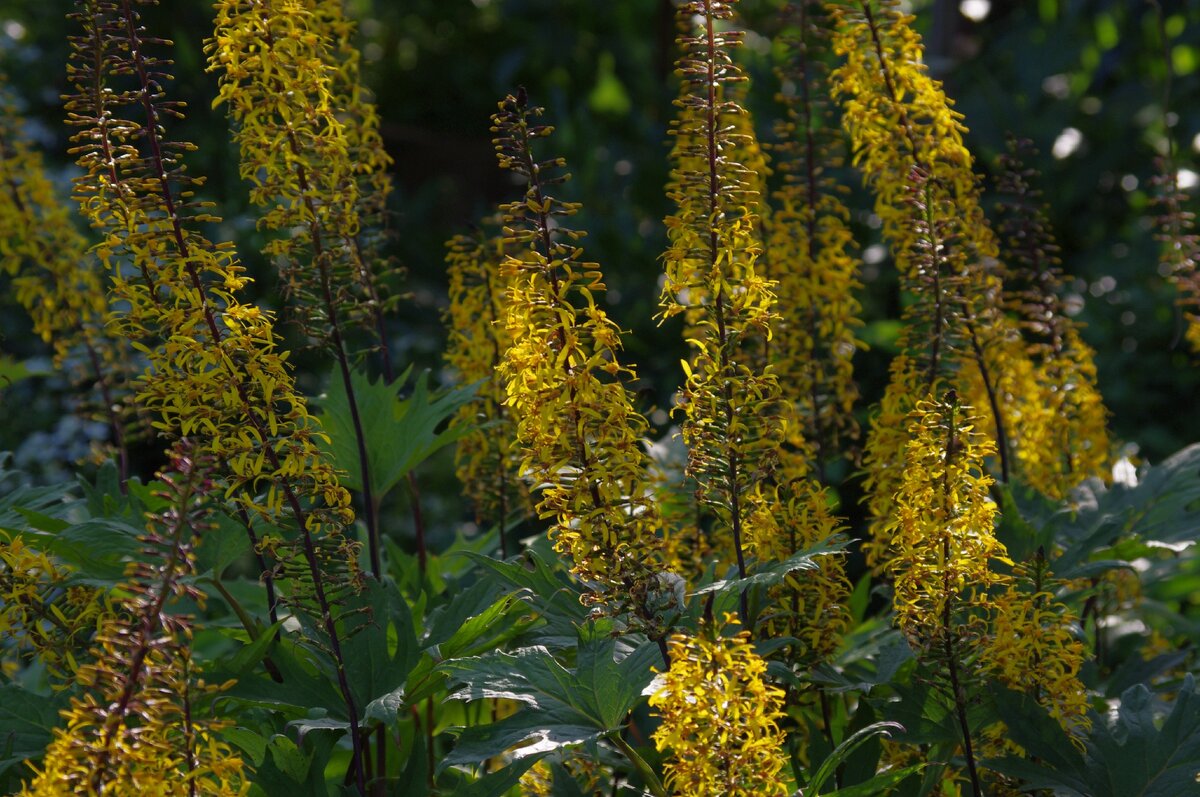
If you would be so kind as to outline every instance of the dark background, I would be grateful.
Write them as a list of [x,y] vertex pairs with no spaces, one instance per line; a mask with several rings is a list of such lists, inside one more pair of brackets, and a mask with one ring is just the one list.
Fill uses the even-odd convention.
[[[667,123],[672,113],[673,18],[668,0],[349,0],[361,27],[366,82],[376,91],[387,148],[395,159],[395,255],[407,269],[410,295],[391,322],[399,359],[440,372],[443,341],[438,312],[446,305],[442,242],[515,193],[513,183],[495,167],[487,119],[503,94],[522,84],[558,131],[551,140],[575,176],[561,194],[585,204],[575,226],[588,231],[587,252],[608,275],[608,310],[629,333],[627,358],[638,366],[646,408],[669,405],[683,351],[675,326],[655,326],[666,198]],[[1155,153],[1166,145],[1162,106],[1167,72],[1154,7],[1138,0],[992,1],[982,21],[964,17],[957,2],[913,2],[928,48],[928,62],[966,117],[978,170],[986,173],[1009,131],[1036,142],[1052,222],[1064,252],[1071,303],[1086,324],[1085,339],[1097,350],[1101,388],[1112,413],[1113,435],[1153,462],[1200,437],[1200,421],[1194,411],[1200,368],[1181,340],[1182,321],[1158,266],[1148,191]],[[255,299],[273,307],[272,277],[265,267],[222,109],[210,110],[216,78],[204,72],[203,42],[211,27],[211,5],[197,0],[174,0],[145,12],[147,27],[176,41],[174,95],[189,101],[190,117],[170,134],[200,145],[188,168],[210,178],[205,190],[226,220],[211,235],[234,239],[257,281]],[[65,202],[71,170],[59,96],[64,92],[68,2],[0,0],[0,66],[63,186]],[[69,418],[62,381],[52,376],[23,381],[0,394],[0,446],[42,479],[64,474],[90,429]],[[1162,1],[1174,72],[1170,102],[1180,165],[1196,170],[1193,138],[1200,147],[1200,4]],[[873,347],[855,361],[864,391],[863,414],[882,391],[898,307],[889,259],[865,266],[866,338]],[[774,109],[769,38],[777,26],[778,1],[746,0],[741,6],[750,35],[741,53],[751,74],[760,135],[768,140]],[[0,311],[0,352],[44,365],[47,351],[31,336],[23,313],[10,300]],[[877,242],[869,221],[870,199],[847,172],[863,248]],[[303,389],[318,394],[325,369],[311,355],[298,358]],[[1066,129],[1078,130],[1081,144],[1068,154],[1062,150]],[[428,478],[445,482],[447,456]]]

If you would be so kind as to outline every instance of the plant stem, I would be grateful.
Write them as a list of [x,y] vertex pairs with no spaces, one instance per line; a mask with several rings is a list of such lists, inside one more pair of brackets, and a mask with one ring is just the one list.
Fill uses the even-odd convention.
[[669,793],[655,772],[643,758],[621,737],[620,732],[613,732],[609,738],[624,755],[641,777],[647,789],[656,797],[669,797]]

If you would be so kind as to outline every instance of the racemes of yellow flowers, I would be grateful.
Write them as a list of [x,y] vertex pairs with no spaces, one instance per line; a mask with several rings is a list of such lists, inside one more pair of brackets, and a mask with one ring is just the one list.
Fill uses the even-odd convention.
[[[789,792],[781,773],[787,761],[784,735],[778,724],[783,718],[784,692],[766,681],[766,661],[755,653],[748,632],[741,630],[728,637],[710,623],[696,637],[677,633],[669,640],[671,664],[649,700],[662,722],[652,737],[658,750],[670,752],[665,768],[667,786],[688,797],[785,797]],[[734,624],[736,617],[727,614],[724,625]]]
[[526,178],[525,197],[502,206],[505,244],[512,248],[501,264],[501,278],[507,282],[505,336],[509,341],[499,372],[506,383],[506,403],[512,411],[522,452],[522,475],[541,491],[536,511],[552,521],[555,548],[571,560],[573,572],[590,585],[599,599],[638,606],[658,567],[660,515],[649,491],[646,456],[640,444],[648,424],[633,408],[623,380],[633,373],[617,359],[621,346],[617,327],[596,302],[604,287],[598,266],[582,261],[582,250],[574,243],[582,234],[563,225],[578,207],[551,197],[546,191],[564,180],[562,159],[537,160],[532,147],[553,129],[536,121],[542,109],[528,106],[524,94],[502,100],[492,122],[500,165]]

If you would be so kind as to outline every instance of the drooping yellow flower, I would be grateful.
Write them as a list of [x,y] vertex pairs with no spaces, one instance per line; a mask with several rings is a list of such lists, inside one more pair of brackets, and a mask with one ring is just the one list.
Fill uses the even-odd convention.
[[4,664],[18,666],[23,656],[32,655],[46,668],[54,688],[66,687],[73,680],[80,663],[88,661],[86,654],[99,627],[112,613],[111,603],[102,590],[70,583],[71,571],[48,555],[31,547],[20,537],[0,540],[0,639],[4,640],[1,658]]
[[730,98],[731,87],[745,79],[729,54],[742,35],[723,27],[733,14],[734,3],[717,0],[682,3],[677,12],[683,33],[678,40],[682,53],[675,69],[684,83],[670,134],[676,137],[668,192],[676,211],[666,219],[669,246],[664,256],[666,277],[660,302],[664,319],[682,314],[692,354],[684,365],[686,381],[678,395],[678,409],[683,416],[682,435],[689,452],[687,474],[696,481],[699,502],[718,519],[714,534],[729,535],[740,576],[747,575],[743,547],[751,519],[764,516],[761,506],[770,499],[758,489],[772,474],[782,430],[778,418],[779,384],[760,356],[770,338],[774,309],[772,286],[755,263],[761,251],[755,211],[761,180],[734,157],[755,152],[745,133],[745,110]]
[[1056,599],[1051,591],[1056,583],[1040,561],[1016,567],[1013,581],[995,598],[995,612],[990,633],[981,656],[982,665],[1013,690],[1025,692],[1035,697],[1068,732],[1080,732],[1090,726],[1088,695],[1078,676],[1086,656],[1084,645],[1073,632],[1079,621],[1073,610]]
[[1047,218],[1041,190],[1032,183],[1037,173],[1025,165],[1025,159],[1035,153],[1028,142],[1010,138],[1008,152],[1000,157],[997,187],[1000,195],[998,232],[1004,253],[1003,272],[1008,312],[1018,320],[1036,373],[1033,380],[1039,389],[1042,412],[1028,412],[1020,424],[1039,424],[1042,428],[1022,432],[1026,439],[1046,441],[1042,446],[1018,445],[1015,453],[1024,480],[1052,498],[1063,499],[1071,488],[1090,477],[1103,477],[1109,469],[1109,443],[1106,428],[1107,412],[1099,393],[1093,351],[1081,340],[1079,326],[1067,315],[1063,303],[1063,280],[1059,250]]
[[[214,219],[209,206],[193,197],[202,180],[189,176],[181,161],[191,145],[167,139],[165,121],[182,115],[179,103],[167,99],[157,77],[165,64],[155,53],[165,43],[145,36],[137,10],[153,0],[117,4],[105,0],[81,0],[74,18],[82,34],[72,37],[71,77],[75,91],[67,99],[68,120],[80,130],[72,137],[82,174],[74,188],[82,211],[102,238],[95,250],[112,278],[110,323],[146,355],[150,366],[138,383],[138,402],[157,417],[152,425],[168,437],[187,437],[195,442],[197,454],[220,463],[224,492],[277,531],[261,539],[262,552],[275,566],[276,583],[293,609],[313,616],[324,637],[320,640],[337,664],[338,685],[350,716],[353,778],[364,787],[357,707],[346,677],[337,620],[338,600],[360,586],[356,546],[342,532],[353,520],[350,498],[315,439],[322,431],[309,413],[278,344],[271,314],[237,298],[247,279],[230,243],[213,244],[195,228]],[[136,85],[124,89],[130,75]]]
[[1029,436],[1046,425],[1030,422],[1031,416],[1046,412],[1032,366],[1016,326],[1003,311],[1001,281],[997,270],[998,244],[983,214],[972,157],[964,145],[962,118],[924,65],[921,41],[894,0],[864,0],[830,7],[838,25],[833,48],[846,61],[833,72],[834,94],[842,103],[843,124],[852,141],[854,160],[876,197],[875,209],[896,260],[902,289],[913,297],[905,310],[906,327],[900,341],[905,358],[894,366],[882,413],[873,419],[864,461],[870,483],[871,533],[877,543],[868,549],[869,556],[877,549],[903,460],[904,436],[883,424],[952,386],[980,410],[978,425],[995,443],[1000,478],[1009,479],[1012,450],[1046,451],[1052,442]]
[[649,493],[646,456],[640,444],[648,423],[633,407],[624,382],[633,372],[619,361],[619,329],[598,305],[604,288],[598,265],[585,262],[576,241],[582,234],[564,226],[578,206],[555,199],[545,191],[565,179],[562,159],[537,160],[532,148],[536,140],[548,136],[553,129],[536,121],[543,110],[527,106],[524,93],[501,102],[492,122],[500,165],[526,178],[526,193],[520,200],[504,205],[505,243],[515,251],[504,260],[501,274],[509,282],[504,333],[510,342],[500,369],[522,450],[523,475],[541,490],[537,513],[554,521],[552,533],[556,549],[571,560],[573,572],[592,586],[598,599],[637,606],[655,568],[659,546],[659,512]]
[[[670,639],[670,666],[649,701],[662,722],[652,736],[658,751],[670,751],[665,767],[667,786],[684,797],[782,797],[790,793],[784,773],[786,761],[785,738],[777,723],[783,716],[784,692],[766,680],[766,661],[756,654],[746,630],[727,637],[710,626],[694,637],[677,634]],[[724,619],[727,626],[735,620],[731,614]]]
[[[383,259],[363,248],[363,236],[375,235],[365,225],[377,221],[387,197],[383,186],[370,198],[361,195],[362,182],[381,179],[386,186],[388,160],[382,150],[357,139],[364,136],[376,143],[378,132],[350,130],[363,116],[374,119],[373,110],[348,83],[357,80],[357,63],[336,65],[346,52],[354,27],[327,3],[316,0],[226,0],[218,4],[213,38],[208,42],[209,70],[220,72],[220,90],[216,103],[227,104],[241,154],[240,175],[252,183],[251,200],[268,209],[259,226],[283,234],[270,241],[264,250],[279,266],[284,288],[307,334],[322,346],[348,348],[346,338],[356,326],[378,334],[383,310]],[[341,101],[356,100],[355,112],[349,116]]]
[[496,375],[505,351],[512,345],[504,319],[508,280],[499,273],[507,252],[502,237],[456,235],[447,245],[447,270],[450,302],[445,317],[449,337],[445,355],[446,363],[457,372],[462,383],[481,382],[476,401],[459,408],[450,424],[471,429],[458,443],[455,460],[458,477],[473,504],[477,523],[498,524],[502,556],[510,554],[506,531],[507,516],[514,512],[529,512],[530,492],[521,481],[516,428],[506,403],[505,383]]
[[92,661],[80,668],[76,677],[83,690],[62,713],[66,725],[57,729],[40,768],[21,794],[34,797],[87,794],[142,795],[244,795],[249,789],[241,758],[217,735],[224,723],[211,718],[211,698],[223,688],[206,684],[193,673],[190,621],[170,611],[180,597],[203,604],[204,595],[190,582],[195,574],[194,547],[211,511],[209,464],[196,459],[182,446],[173,456],[174,473],[162,474],[168,508],[151,519],[149,531],[142,541],[162,554],[153,561],[134,564],[122,591],[130,595],[116,611],[106,615],[96,635]]
[[941,402],[921,402],[911,417],[904,470],[895,499],[895,509],[886,526],[891,542],[886,572],[894,578],[896,622],[916,651],[941,657],[945,644],[955,645],[966,636],[981,637],[986,629],[985,611],[991,606],[990,589],[1007,583],[1008,579],[993,569],[993,562],[1010,563],[1004,547],[994,536],[996,506],[987,491],[993,480],[985,471],[984,460],[994,452],[993,444],[974,430],[972,415],[952,396]]

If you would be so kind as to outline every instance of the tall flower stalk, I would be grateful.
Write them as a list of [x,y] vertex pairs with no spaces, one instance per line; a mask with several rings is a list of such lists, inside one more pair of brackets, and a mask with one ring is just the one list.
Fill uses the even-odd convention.
[[[729,54],[740,42],[741,33],[722,29],[732,17],[735,3],[718,0],[702,0],[678,6],[681,56],[675,69],[684,83],[670,133],[676,137],[668,192],[676,211],[666,219],[669,246],[664,256],[666,277],[660,302],[664,319],[682,314],[692,354],[684,364],[686,381],[679,394],[683,438],[689,450],[687,475],[696,480],[698,501],[718,518],[720,534],[729,534],[739,577],[747,576],[745,540],[768,498],[759,493],[758,485],[771,476],[782,429],[774,416],[780,393],[778,382],[758,356],[769,339],[774,312],[773,288],[756,264],[760,251],[755,213],[759,178],[733,158],[736,150],[746,151],[744,135],[736,132],[735,118],[746,113],[729,95],[732,87],[745,79]],[[745,594],[740,604],[743,623],[748,620]]]
[[993,480],[984,471],[984,459],[995,451],[993,444],[973,429],[971,418],[952,392],[941,402],[920,402],[912,415],[903,477],[895,498],[895,511],[887,526],[894,551],[886,566],[895,583],[894,603],[896,622],[919,657],[943,667],[959,724],[968,772],[976,797],[982,794],[967,710],[967,661],[987,636],[991,599],[988,591],[1008,581],[993,568],[993,562],[1010,563],[1003,545],[993,536],[996,508],[987,491]]
[[1036,172],[1024,163],[1033,154],[1030,142],[1010,138],[1007,153],[999,158],[997,230],[1004,251],[1003,272],[1008,313],[1018,320],[1030,358],[1037,371],[1036,383],[1045,412],[1028,414],[1022,422],[1044,426],[1025,433],[1025,437],[1047,441],[1046,446],[1019,446],[1015,453],[1026,481],[1054,499],[1064,498],[1070,489],[1089,477],[1103,477],[1108,469],[1110,447],[1106,428],[1107,412],[1098,389],[1093,350],[1081,339],[1079,327],[1066,312],[1063,303],[1063,280],[1059,250],[1046,215],[1042,192],[1034,183]]
[[597,265],[582,260],[583,251],[575,243],[583,234],[564,225],[579,207],[551,196],[547,191],[567,179],[562,158],[538,159],[533,148],[554,129],[537,121],[543,109],[529,106],[523,91],[502,101],[492,123],[500,165],[525,179],[524,197],[503,205],[505,242],[514,251],[504,259],[501,273],[509,283],[505,324],[508,341],[500,372],[506,383],[507,401],[516,422],[525,477],[541,490],[537,513],[552,519],[555,548],[572,562],[572,571],[593,589],[592,599],[638,613],[654,635],[660,631],[645,608],[648,592],[657,587],[660,516],[650,493],[646,456],[640,445],[648,423],[633,408],[624,380],[634,374],[618,357],[621,346],[617,327],[597,304],[605,288]]
[[[321,3],[292,0],[230,0],[219,4],[214,36],[209,45],[209,69],[221,72],[219,102],[227,104],[241,154],[241,175],[252,183],[251,201],[268,209],[259,226],[283,234],[270,241],[264,250],[278,265],[291,310],[311,340],[330,352],[335,359],[349,406],[358,450],[371,572],[378,579],[383,573],[377,496],[373,495],[367,441],[351,376],[349,333],[357,326],[381,335],[379,345],[386,351],[382,317],[380,258],[364,259],[361,171],[386,169],[387,162],[354,163],[362,144],[353,142],[337,106],[339,75],[331,53],[339,48],[338,29]],[[378,213],[385,196],[370,198],[368,215]]]
[[167,509],[151,519],[142,560],[133,565],[122,590],[131,595],[99,624],[92,661],[79,669],[78,682],[87,689],[62,712],[66,727],[58,728],[40,769],[22,793],[31,796],[122,793],[241,795],[248,791],[242,761],[218,735],[223,723],[206,716],[220,687],[206,684],[195,675],[191,654],[191,621],[173,611],[173,605],[184,599],[203,605],[204,595],[190,582],[195,573],[194,549],[198,537],[205,529],[214,505],[208,494],[216,487],[208,478],[211,463],[193,459],[186,445],[179,446],[172,456],[173,471],[162,474]]
[[280,354],[270,314],[237,299],[247,280],[230,244],[212,244],[194,228],[216,218],[192,194],[201,181],[186,175],[181,158],[192,146],[166,138],[164,123],[183,114],[179,103],[166,99],[162,86],[169,63],[153,53],[166,43],[145,33],[137,9],[150,0],[82,0],[74,17],[82,32],[72,37],[71,79],[75,87],[66,104],[69,122],[81,130],[72,137],[82,174],[74,187],[81,209],[102,238],[95,250],[112,278],[110,322],[144,352],[151,365],[138,384],[138,401],[157,416],[154,426],[169,437],[186,436],[196,441],[196,455],[217,460],[226,494],[273,527],[292,531],[264,536],[259,547],[274,564],[277,583],[289,586],[285,599],[297,610],[314,615],[325,636],[351,727],[353,779],[361,792],[366,789],[356,704],[348,683],[337,620],[339,600],[359,587],[355,547],[341,532],[354,519],[349,497],[314,438],[321,433]]
[[890,382],[872,423],[864,454],[873,532],[867,546],[869,563],[878,566],[885,557],[886,540],[880,535],[901,476],[907,435],[903,418],[918,405],[952,386],[988,411],[980,420],[995,443],[999,478],[1009,480],[1013,446],[1043,447],[1048,443],[1020,434],[1036,426],[1015,423],[1025,414],[1042,411],[1033,369],[1015,326],[1001,310],[1001,282],[996,271],[999,248],[982,212],[972,158],[963,143],[964,126],[938,82],[929,77],[920,39],[893,0],[864,0],[831,7],[835,22],[834,51],[846,59],[833,73],[833,94],[842,102],[843,124],[851,139],[855,163],[876,195],[875,208],[895,257],[902,289],[914,298],[905,310],[900,355],[892,362]]
[[772,366],[793,399],[785,404],[789,428],[808,445],[819,480],[824,482],[827,463],[841,452],[845,442],[858,438],[858,427],[852,411],[858,396],[851,357],[863,344],[854,337],[862,307],[854,293],[860,286],[849,210],[839,196],[840,188],[830,173],[842,164],[841,132],[830,124],[831,110],[822,98],[828,90],[826,69],[821,57],[828,41],[827,21],[819,3],[803,0],[785,6],[787,60],[776,69],[784,89],[779,95],[787,116],[776,125],[775,169],[782,174],[782,183],[772,195],[773,207],[766,248],[770,255],[768,276],[775,280],[779,321],[773,325]]

